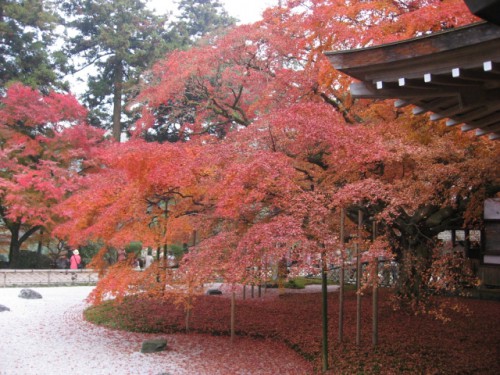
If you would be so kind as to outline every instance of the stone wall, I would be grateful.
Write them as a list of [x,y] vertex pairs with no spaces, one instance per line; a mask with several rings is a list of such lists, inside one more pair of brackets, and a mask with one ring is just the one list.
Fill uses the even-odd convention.
[[22,270],[0,269],[0,287],[27,286],[54,286],[77,285],[93,285],[97,283],[98,279],[98,273],[91,269],[76,270],[62,269],[50,269],[42,270],[34,269]]

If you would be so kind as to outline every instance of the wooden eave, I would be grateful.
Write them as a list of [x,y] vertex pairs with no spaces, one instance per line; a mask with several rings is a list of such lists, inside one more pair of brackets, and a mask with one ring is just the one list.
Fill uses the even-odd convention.
[[403,41],[373,47],[344,51],[325,53],[333,66],[338,70],[358,80],[350,86],[352,96],[356,98],[387,99],[400,99],[395,102],[397,108],[412,104],[415,114],[431,113],[431,120],[447,119],[446,125],[453,126],[460,124],[463,131],[474,130],[477,136],[488,135],[490,139],[500,139],[500,26],[486,22],[474,24]]

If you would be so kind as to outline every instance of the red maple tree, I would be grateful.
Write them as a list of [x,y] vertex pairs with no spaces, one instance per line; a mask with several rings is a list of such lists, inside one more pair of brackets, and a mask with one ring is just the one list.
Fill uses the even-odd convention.
[[42,228],[49,232],[58,220],[53,211],[54,206],[72,192],[79,188],[79,173],[88,166],[86,162],[92,155],[102,136],[101,132],[85,125],[86,111],[73,96],[54,92],[44,95],[37,91],[19,84],[10,86],[0,100],[0,140],[1,144],[0,203],[0,216],[10,235],[9,261],[11,267],[16,267],[21,246],[29,237]]
[[[453,224],[462,224],[467,217],[477,219],[477,206],[496,184],[497,166],[490,161],[499,154],[496,144],[434,126],[404,110],[395,110],[390,104],[351,100],[347,91],[349,79],[333,69],[324,56],[323,51],[359,47],[413,36],[445,27],[457,26],[474,20],[461,1],[434,1],[396,2],[376,1],[349,2],[311,1],[289,1],[266,12],[263,21],[229,30],[225,34],[212,36],[190,50],[173,52],[153,68],[138,99],[130,108],[141,107],[142,117],[131,132],[137,137],[156,136],[161,140],[186,142],[174,144],[150,145],[137,141],[105,151],[103,175],[89,180],[89,190],[69,202],[75,222],[74,239],[81,241],[91,238],[119,246],[133,239],[158,248],[197,229],[201,242],[185,259],[177,275],[196,278],[198,284],[219,277],[231,283],[264,280],[270,276],[269,266],[283,258],[295,263],[296,270],[305,272],[322,254],[325,262],[336,264],[339,250],[339,211],[344,207],[355,223],[358,211],[364,212],[363,228],[371,230],[373,220],[379,222],[379,241],[370,248],[370,260],[393,251],[403,260],[406,252],[423,260],[423,270],[428,270],[432,260],[432,236]],[[409,297],[415,297],[423,285],[411,280],[417,288]],[[381,244],[390,244],[391,248],[384,252]],[[151,223],[160,223],[157,233]]]

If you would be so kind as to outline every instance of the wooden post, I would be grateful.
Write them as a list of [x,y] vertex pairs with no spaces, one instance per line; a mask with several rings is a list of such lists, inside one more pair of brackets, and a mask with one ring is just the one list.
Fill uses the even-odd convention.
[[190,328],[191,307],[191,301],[192,303],[191,296],[189,296],[188,299],[188,304],[186,312],[185,321],[185,327],[186,333],[188,333]]
[[[157,248],[156,252],[156,256],[158,264],[157,273],[156,279],[158,283],[162,283],[160,270],[161,266],[160,261],[160,256],[161,246],[158,245]],[[164,286],[163,284],[163,289],[162,294],[164,294]]]
[[193,247],[196,246],[197,242],[197,231],[195,230],[194,229],[192,233],[193,235]]
[[327,270],[326,257],[323,252],[322,261],[322,368],[324,372],[328,370],[328,317],[327,294]]
[[466,259],[468,259],[470,256],[470,249],[471,245],[470,236],[470,229],[468,228],[467,227],[464,231],[464,254]]
[[361,230],[363,219],[363,215],[361,210],[358,210],[358,222],[357,239],[355,247],[356,249],[356,255],[357,275],[356,279],[357,301],[356,329],[356,345],[360,346],[361,340],[361,272],[362,272],[360,243],[361,239]]
[[[377,346],[378,342],[378,259],[375,259],[373,267],[373,276],[372,307],[372,342],[373,346]],[[374,219],[373,224],[373,241],[375,241],[377,234],[377,225]]]
[[231,342],[235,341],[234,340],[235,334],[235,299],[236,301],[235,295],[235,291],[233,291],[231,297],[231,320],[230,324],[231,338]]
[[343,341],[344,312],[344,282],[345,274],[344,270],[345,240],[345,211],[343,207],[341,210],[340,226],[341,256],[340,272],[339,289],[339,318],[338,339],[339,343]]

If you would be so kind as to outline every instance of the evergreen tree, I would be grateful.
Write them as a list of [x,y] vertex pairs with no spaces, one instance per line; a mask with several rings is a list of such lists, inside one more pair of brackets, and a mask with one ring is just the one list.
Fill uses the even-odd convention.
[[52,48],[56,39],[55,30],[60,21],[52,1],[36,0],[0,0],[0,86],[3,91],[10,82],[20,82],[48,93],[49,88],[60,88],[67,89],[67,84],[60,83],[66,61],[63,53]]
[[147,9],[145,1],[141,0],[68,0],[63,3],[63,8],[70,18],[67,25],[74,30],[75,35],[68,40],[68,53],[78,60],[83,62],[74,70],[77,71],[92,66],[95,73],[88,76],[88,89],[83,98],[85,103],[91,110],[91,124],[106,128],[109,123],[109,108],[113,107],[112,124],[112,133],[114,138],[119,141],[123,130],[122,113],[124,99],[131,94],[131,89],[137,81],[140,75],[159,55],[165,51],[165,24],[166,18],[157,16]]
[[172,33],[175,39],[183,46],[188,46],[192,45],[194,41],[207,34],[222,28],[226,28],[235,24],[236,20],[228,14],[219,0],[181,0],[177,6],[181,13],[178,21],[173,24]]

